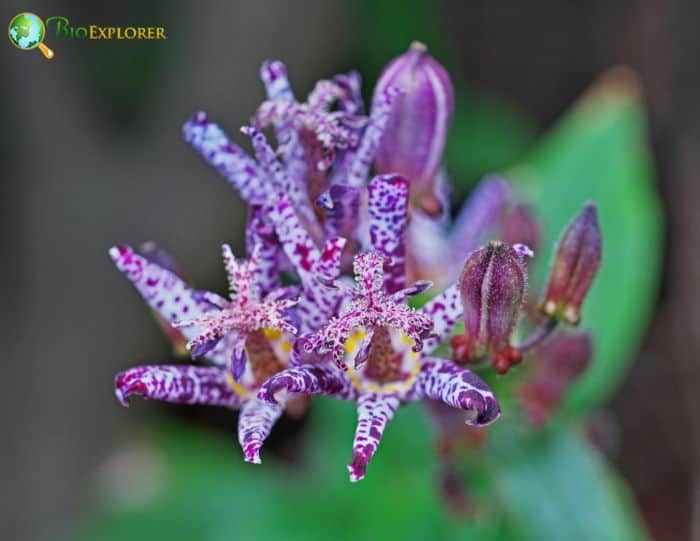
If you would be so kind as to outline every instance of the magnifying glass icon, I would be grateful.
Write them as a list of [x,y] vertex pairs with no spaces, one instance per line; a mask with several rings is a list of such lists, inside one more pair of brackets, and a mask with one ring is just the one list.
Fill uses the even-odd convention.
[[55,53],[47,46],[43,42],[46,33],[44,21],[35,14],[28,12],[24,12],[18,14],[11,19],[8,29],[8,36],[12,44],[20,50],[30,50],[38,48],[46,59],[52,59]]

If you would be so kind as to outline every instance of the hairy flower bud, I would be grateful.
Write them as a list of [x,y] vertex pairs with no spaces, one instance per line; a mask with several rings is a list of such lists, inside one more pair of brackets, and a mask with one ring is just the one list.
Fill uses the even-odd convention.
[[601,235],[597,218],[597,210],[595,204],[588,202],[565,231],[561,239],[555,256],[545,294],[539,306],[540,311],[549,317],[560,318],[573,325],[579,323],[581,306],[593,280],[601,261]]
[[440,166],[454,106],[454,92],[449,76],[444,67],[428,54],[426,46],[414,41],[407,52],[396,58],[386,66],[374,90],[375,100],[392,87],[398,88],[401,93],[394,101],[393,110],[376,155],[375,166],[378,173],[398,173],[408,177],[411,183],[411,200],[430,215],[441,214],[442,206],[434,190],[436,179]]
[[526,416],[531,423],[539,425],[547,421],[553,412],[560,404],[564,394],[586,369],[592,356],[592,346],[590,336],[584,333],[557,334],[532,352],[532,362],[534,371],[530,379],[521,387],[519,395]]
[[528,250],[518,250],[500,241],[492,241],[485,246],[476,250],[468,257],[459,280],[459,288],[463,306],[463,314],[465,327],[464,335],[453,337],[452,342],[455,361],[469,360],[488,353],[496,370],[500,373],[506,373],[510,365],[520,361],[521,353],[510,345],[510,336],[516,324],[524,297],[526,286],[526,276],[522,257],[527,254]]

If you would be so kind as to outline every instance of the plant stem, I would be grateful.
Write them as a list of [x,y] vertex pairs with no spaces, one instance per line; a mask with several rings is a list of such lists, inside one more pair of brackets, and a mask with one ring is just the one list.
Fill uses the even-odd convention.
[[557,325],[558,321],[554,318],[549,318],[546,322],[538,327],[529,338],[516,347],[520,352],[524,353],[534,348],[544,341],[553,332]]

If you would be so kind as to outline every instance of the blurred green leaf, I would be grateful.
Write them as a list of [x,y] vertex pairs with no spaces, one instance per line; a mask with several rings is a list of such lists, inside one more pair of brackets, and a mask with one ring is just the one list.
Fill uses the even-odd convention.
[[652,170],[647,147],[645,118],[638,83],[633,74],[620,67],[606,74],[573,108],[522,163],[509,171],[508,176],[528,195],[543,226],[543,250],[536,265],[534,283],[542,284],[551,255],[553,244],[584,202],[590,199],[598,204],[603,240],[603,259],[602,266],[584,306],[583,327],[591,329],[595,342],[595,360],[569,396],[568,405],[577,410],[592,408],[607,398],[615,388],[635,353],[648,322],[656,296],[659,279],[662,235],[662,221],[660,207],[654,188]]
[[[501,522],[456,520],[443,507],[434,485],[436,466],[431,437],[420,407],[403,407],[387,431],[381,450],[370,465],[367,478],[358,484],[349,483],[346,465],[351,457],[351,447],[356,419],[354,404],[320,399],[314,402],[312,433],[305,438],[307,447],[302,464],[284,465],[263,452],[263,464],[259,466],[243,463],[235,437],[224,440],[202,431],[176,426],[161,431],[148,445],[164,472],[164,482],[149,501],[139,504],[143,492],[152,490],[139,487],[130,499],[137,503],[126,506],[106,496],[101,499],[77,538],[82,541],[139,540],[167,539],[173,541],[241,539],[246,540],[337,540],[376,539],[401,541],[455,539],[494,539]],[[109,494],[122,492],[118,486],[107,486],[102,489]]]
[[536,130],[533,121],[514,106],[510,106],[498,100],[473,93],[458,90],[457,92],[454,118],[445,153],[445,160],[453,191],[453,197],[458,200],[464,199],[472,187],[487,174],[503,169],[513,163],[523,155],[535,138]]
[[564,424],[554,424],[544,430],[536,432],[503,420],[492,427],[489,445],[486,454],[488,465],[480,464],[488,469],[492,488],[503,509],[503,517],[507,522],[513,540],[524,541],[563,540],[570,541],[639,541],[647,538],[628,495],[620,482],[606,466],[603,460],[578,431]]
[[[466,519],[457,519],[447,512],[435,487],[436,461],[433,443],[420,406],[403,407],[389,428],[364,482],[350,484],[345,466],[350,457],[355,418],[354,404],[322,399],[315,403],[313,428],[306,438],[306,451],[300,464],[283,465],[268,454],[260,467],[244,463],[234,438],[224,439],[200,430],[178,426],[168,426],[139,446],[151,455],[149,468],[139,472],[132,445],[122,450],[121,468],[102,489],[103,494],[77,539],[83,541],[168,539],[172,541],[243,539],[247,540],[349,540],[360,539],[405,540],[477,539],[523,541],[563,540],[630,541],[645,539],[632,506],[596,452],[574,430],[562,424],[537,433],[506,419],[490,428],[491,438],[483,454],[465,455],[470,491],[485,511]],[[139,481],[125,492],[123,484],[131,476]]]

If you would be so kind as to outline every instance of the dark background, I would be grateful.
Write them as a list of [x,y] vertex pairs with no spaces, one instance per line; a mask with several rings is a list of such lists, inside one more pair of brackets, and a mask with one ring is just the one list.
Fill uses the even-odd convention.
[[[37,52],[18,52],[8,44],[0,48],[6,73],[0,105],[6,129],[2,131],[3,320],[5,360],[0,388],[3,442],[0,531],[4,539],[53,539],[70,530],[89,501],[102,465],[128,425],[147,424],[155,408],[122,411],[111,392],[113,373],[129,365],[166,358],[169,350],[147,312],[114,270],[105,251],[114,243],[158,239],[184,263],[192,280],[206,288],[224,285],[216,247],[224,240],[241,241],[244,211],[228,187],[192,155],[178,134],[182,121],[202,107],[232,132],[247,119],[262,97],[257,68],[264,58],[283,58],[302,96],[315,80],[361,63],[368,42],[382,40],[366,4],[327,0],[302,2],[114,2],[88,7],[80,2],[15,2],[2,8],[5,20],[26,9],[44,16],[65,15],[75,24],[149,24],[168,27],[167,42],[126,43],[61,42],[47,38],[57,57],[49,63]],[[652,146],[667,226],[663,283],[656,313],[636,362],[610,406],[617,436],[612,458],[632,486],[655,540],[700,538],[696,477],[700,427],[697,360],[700,349],[700,257],[697,243],[700,159],[700,33],[700,5],[694,0],[593,2],[450,1],[434,2],[426,8],[452,55],[451,71],[466,81],[470,89],[511,103],[534,118],[538,131],[545,131],[604,69],[623,62],[641,75],[648,109]],[[377,73],[370,70],[364,84],[370,88]]]

